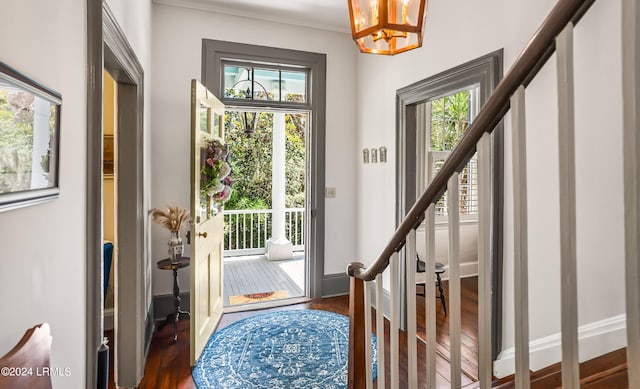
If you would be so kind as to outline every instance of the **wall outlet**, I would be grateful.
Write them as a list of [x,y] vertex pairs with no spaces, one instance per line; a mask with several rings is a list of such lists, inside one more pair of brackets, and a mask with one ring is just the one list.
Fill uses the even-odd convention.
[[327,187],[325,190],[325,197],[328,198],[335,198],[336,196],[336,188],[334,187]]

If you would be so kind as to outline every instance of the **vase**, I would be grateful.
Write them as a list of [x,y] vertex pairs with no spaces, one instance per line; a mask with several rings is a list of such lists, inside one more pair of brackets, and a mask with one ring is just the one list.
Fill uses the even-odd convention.
[[179,234],[179,231],[170,231],[171,235],[168,243],[168,247],[169,257],[172,263],[175,263],[179,262],[183,255],[183,251],[184,247],[182,239]]
[[221,210],[221,205],[215,198],[216,195],[211,195],[209,201],[209,214],[211,217],[215,217]]

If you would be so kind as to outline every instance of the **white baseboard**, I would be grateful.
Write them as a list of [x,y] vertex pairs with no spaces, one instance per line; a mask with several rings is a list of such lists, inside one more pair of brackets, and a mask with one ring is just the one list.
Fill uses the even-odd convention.
[[[478,262],[468,262],[460,264],[460,277],[463,278],[475,277],[478,276]],[[424,273],[416,273],[416,283],[424,283],[426,277]],[[441,280],[449,280],[449,274],[448,270],[441,274]]]
[[[463,278],[478,276],[478,261],[474,262],[468,262],[460,264],[460,277]],[[449,274],[448,270],[443,273],[442,278],[444,280],[449,280]]]
[[[578,331],[580,362],[586,361],[626,346],[626,315],[623,314],[581,326]],[[535,371],[561,361],[561,337],[560,332],[546,337],[530,341],[530,370]],[[500,379],[515,373],[515,349],[511,347],[501,352],[494,364],[494,375]]]
[[114,329],[114,308],[109,308],[104,310],[104,330],[110,330]]

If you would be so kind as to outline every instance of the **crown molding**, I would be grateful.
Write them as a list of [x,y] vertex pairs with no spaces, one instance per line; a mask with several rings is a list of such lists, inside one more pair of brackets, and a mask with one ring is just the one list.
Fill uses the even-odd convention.
[[305,20],[296,20],[284,17],[277,17],[266,15],[256,12],[244,11],[205,3],[195,0],[153,0],[154,4],[178,7],[221,14],[272,22],[316,29],[347,34],[351,34],[350,29],[328,24],[310,22]]

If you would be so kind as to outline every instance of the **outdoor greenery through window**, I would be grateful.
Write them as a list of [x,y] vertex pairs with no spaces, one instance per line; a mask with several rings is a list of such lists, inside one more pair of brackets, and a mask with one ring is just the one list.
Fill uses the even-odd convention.
[[224,98],[255,101],[272,101],[290,103],[307,103],[307,71],[303,69],[275,68],[263,67],[232,63],[225,63],[223,67],[224,71]]
[[[441,168],[458,141],[466,132],[470,126],[478,110],[478,103],[477,94],[480,87],[475,86],[428,102],[430,113],[430,121],[429,154],[435,175]],[[475,154],[460,174],[460,215],[477,215],[478,210],[477,185],[477,157]],[[446,193],[436,204],[436,214],[442,216],[447,215]]]
[[53,184],[55,179],[54,172],[55,166],[50,166],[51,146],[55,139],[57,107],[41,97],[14,87],[0,80],[0,193],[10,193],[45,188]]
[[294,64],[284,65],[278,61],[271,62],[231,59],[224,59],[220,62],[222,99],[227,107],[225,115],[225,140],[231,155],[230,162],[233,173],[233,192],[225,207],[225,255],[229,257],[246,255],[263,254],[268,247],[267,240],[290,241],[294,251],[304,251],[305,217],[306,213],[307,137],[311,125],[310,78],[311,68]]
[[[225,205],[225,209],[267,209],[271,208],[272,148],[273,122],[274,114],[270,112],[257,112],[227,111],[225,116],[226,142],[233,157],[230,161],[234,174],[234,191],[230,199]],[[304,207],[305,177],[305,142],[308,113],[291,113],[285,115],[286,153],[286,208]]]
[[[228,216],[226,225],[225,250],[244,250],[264,247],[264,241],[270,237],[272,214],[272,172],[273,164],[272,155],[274,119],[278,115],[273,112],[245,111],[227,111],[225,115],[226,141],[232,157],[230,161],[234,179],[234,189],[230,199],[225,205],[225,212]],[[286,226],[286,235],[295,247],[303,245],[306,169],[306,138],[310,115],[306,112],[284,113],[286,159],[285,168],[286,184],[285,188]]]

